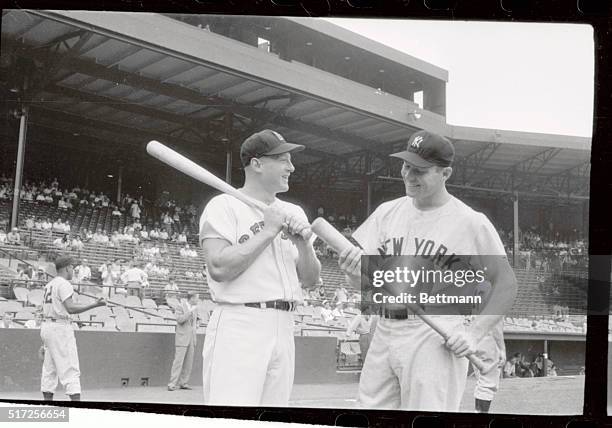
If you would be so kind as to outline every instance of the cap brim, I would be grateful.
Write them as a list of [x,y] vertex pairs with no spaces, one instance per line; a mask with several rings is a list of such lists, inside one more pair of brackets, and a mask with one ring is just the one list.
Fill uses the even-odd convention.
[[295,144],[286,142],[284,142],[272,150],[264,154],[267,155],[276,155],[289,152],[297,152],[302,151],[306,148],[305,147],[304,145]]
[[402,151],[404,152],[400,152],[392,154],[389,156],[401,159],[410,164],[418,168],[427,168],[437,165],[433,163],[428,161],[427,161],[417,154],[412,152],[406,151]]

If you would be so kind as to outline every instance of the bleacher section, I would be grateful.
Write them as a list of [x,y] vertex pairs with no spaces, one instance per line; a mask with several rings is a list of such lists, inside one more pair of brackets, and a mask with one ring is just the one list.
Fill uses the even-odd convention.
[[[571,316],[563,321],[553,321],[553,305],[569,305],[570,314],[584,314],[586,303],[585,288],[568,276],[545,274],[541,283],[542,274],[533,270],[515,269],[519,286],[517,297],[510,313],[504,320],[504,330],[508,332],[543,332],[584,334],[585,316]],[[142,302],[137,296],[112,295],[111,300],[127,307],[111,305],[97,308],[75,318],[74,329],[121,331],[174,332],[176,322],[171,305],[178,302],[163,298],[163,289],[169,280],[159,277],[149,276],[150,287],[145,288]],[[2,246],[6,252],[0,252],[0,259],[8,255],[25,260],[36,260],[48,258],[54,253],[69,253],[81,259],[87,259],[95,281],[99,280],[97,267],[110,260],[120,259],[126,262],[133,260],[138,250],[134,243],[124,241],[117,247],[111,247],[106,244],[87,242],[83,251],[60,251],[53,247],[52,242],[65,234],[60,232],[27,230],[21,225],[22,246]],[[362,364],[357,336],[345,337],[346,328],[355,314],[346,310],[344,316],[326,323],[322,320],[320,306],[299,306],[295,314],[295,334],[303,336],[334,336],[338,338],[338,366],[351,369]],[[21,218],[33,217],[67,221],[71,227],[70,235],[83,234],[88,230],[95,231],[100,229],[109,234],[124,227],[127,223],[126,216],[113,217],[109,208],[77,207],[70,213],[51,206],[21,201]],[[13,327],[22,328],[26,321],[34,319],[36,310],[42,303],[42,282],[14,280],[17,271],[0,265],[0,316],[7,312],[11,314]],[[193,245],[199,257],[189,258],[180,256],[179,251],[182,245],[165,240],[168,245],[168,257],[158,265],[169,268],[181,292],[198,291],[203,299],[199,307],[202,322],[199,328],[203,333],[214,304],[210,299],[206,278],[188,278],[183,274],[187,271],[204,274],[204,259],[201,250]],[[336,289],[345,285],[345,277],[339,269],[336,258],[323,257],[321,275],[327,299],[331,299]],[[8,201],[0,201],[0,223],[8,221],[10,206]],[[152,220],[144,218],[141,223],[153,227]],[[87,301],[88,297],[80,295],[78,300]],[[164,244],[159,241],[153,241],[159,248]]]

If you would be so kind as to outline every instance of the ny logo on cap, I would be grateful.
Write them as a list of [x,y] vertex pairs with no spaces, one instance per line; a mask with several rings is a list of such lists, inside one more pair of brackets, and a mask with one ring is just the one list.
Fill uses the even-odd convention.
[[419,135],[412,141],[411,146],[412,147],[418,149],[420,148],[420,144],[424,139],[423,137]]
[[280,141],[285,142],[285,140],[279,133],[275,131],[271,131]]

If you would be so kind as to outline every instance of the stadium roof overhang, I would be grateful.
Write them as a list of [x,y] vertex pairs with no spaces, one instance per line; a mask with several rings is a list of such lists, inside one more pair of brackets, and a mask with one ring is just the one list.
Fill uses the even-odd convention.
[[414,102],[294,61],[286,61],[266,51],[161,15],[140,14],[10,10],[2,14],[2,83],[7,97],[29,105],[32,132],[27,135],[53,141],[61,145],[88,143],[92,149],[120,153],[143,150],[147,141],[153,139],[199,154],[198,162],[224,163],[227,141],[233,143],[234,154],[244,136],[266,127],[276,129],[289,140],[306,146],[307,150],[294,159],[301,167],[295,177],[305,183],[322,179],[340,190],[362,190],[363,178],[397,174],[387,155],[402,148],[407,135],[418,129],[428,129],[448,136],[456,142],[457,160],[452,183],[461,186],[588,196],[590,140],[585,138],[531,134],[455,127],[447,125],[443,117],[419,108]]

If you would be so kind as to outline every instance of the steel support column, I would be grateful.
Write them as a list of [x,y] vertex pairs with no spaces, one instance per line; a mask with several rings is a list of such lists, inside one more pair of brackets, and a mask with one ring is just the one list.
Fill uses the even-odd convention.
[[20,118],[20,122],[18,142],[17,162],[16,163],[14,186],[13,203],[11,218],[11,229],[18,226],[20,194],[23,176],[23,166],[25,154],[25,148],[27,137],[28,116],[29,112],[27,107],[23,107]]
[[232,161],[233,157],[232,152],[232,144],[231,137],[233,122],[233,114],[230,112],[226,112],[224,124],[225,124],[225,137],[224,141],[226,145],[226,177],[225,179],[228,184],[231,184],[232,180]]
[[518,192],[515,191],[513,198],[513,237],[514,235],[513,244],[513,265],[516,269],[518,263],[519,241],[519,199]]

